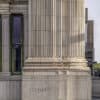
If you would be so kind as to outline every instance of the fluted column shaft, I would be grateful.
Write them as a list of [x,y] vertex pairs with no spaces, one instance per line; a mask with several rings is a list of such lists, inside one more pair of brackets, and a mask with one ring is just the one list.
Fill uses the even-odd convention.
[[74,58],[84,58],[85,56],[85,40],[84,36],[85,30],[85,15],[84,0],[29,0],[29,40],[28,47],[29,47],[28,51],[29,57],[34,58]]
[[84,38],[85,28],[85,15],[84,0],[63,0],[62,4],[63,6],[62,20],[64,21],[62,23],[63,27],[63,31],[62,29],[63,33],[63,56],[64,58],[77,57],[85,57],[85,42]]
[[29,44],[28,49],[29,47],[28,51],[29,57],[33,58],[37,58],[39,57],[44,58],[42,57],[51,58],[56,58],[61,57],[62,53],[62,40],[61,42],[62,38],[62,0],[29,0],[29,41],[28,46]]
[[55,27],[54,29],[55,25],[55,16],[54,18],[55,14],[55,10],[53,9],[55,4],[55,2],[54,4],[55,0],[29,0],[29,16],[30,14],[29,19],[29,56],[33,58],[36,57],[34,58],[42,57],[40,58],[47,57],[51,57],[56,53],[52,53],[55,52],[53,45],[54,40],[53,37],[55,34],[54,35]]

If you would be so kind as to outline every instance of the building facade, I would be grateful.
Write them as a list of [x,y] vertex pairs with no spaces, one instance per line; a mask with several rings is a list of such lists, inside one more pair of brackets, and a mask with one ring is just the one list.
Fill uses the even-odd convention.
[[0,100],[42,100],[40,99],[47,100],[86,100],[91,100],[91,77],[89,68],[87,66],[87,62],[85,58],[85,15],[84,0],[27,0],[0,0],[0,63]]
[[[26,0],[0,0],[0,91],[0,100],[21,100],[21,82],[22,78],[21,74],[22,74],[21,72],[24,60],[27,56],[27,52],[26,52],[27,48],[27,44],[28,26],[28,1]],[[25,47],[26,49],[24,49]]]

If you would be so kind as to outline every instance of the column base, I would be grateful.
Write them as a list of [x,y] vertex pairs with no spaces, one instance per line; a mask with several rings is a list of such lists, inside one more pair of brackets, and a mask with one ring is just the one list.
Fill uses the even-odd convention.
[[22,100],[55,100],[92,100],[91,95],[91,75],[90,70],[86,67],[83,69],[82,67],[81,71],[79,67],[78,67],[75,69],[74,67],[70,67],[70,69],[67,65],[66,68],[62,66],[59,64],[60,66],[56,65],[58,66],[55,65],[55,67],[41,66],[40,69],[36,66],[37,67],[32,67],[32,65],[30,66],[26,66],[25,69],[23,69],[22,87]]
[[12,74],[9,72],[0,72],[0,76],[2,77],[3,76],[10,76]]

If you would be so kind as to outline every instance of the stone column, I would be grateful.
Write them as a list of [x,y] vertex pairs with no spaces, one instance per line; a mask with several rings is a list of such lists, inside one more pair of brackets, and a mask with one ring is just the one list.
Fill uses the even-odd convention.
[[[29,5],[29,26],[28,49],[28,59],[25,60],[25,63],[23,68],[22,87],[22,100],[33,100],[59,100],[57,99],[64,100],[91,100],[91,82],[90,71],[88,67],[87,66],[85,58],[85,42],[84,38],[85,30],[85,15],[84,0],[29,0],[28,7]],[[60,57],[62,59],[57,59]]]
[[9,74],[9,14],[2,14],[2,71],[5,75],[8,74]]
[[28,14],[24,13],[24,60],[27,59],[28,55]]
[[53,10],[52,8],[53,13],[52,11],[53,15],[52,20],[52,25],[53,37],[53,58],[56,58],[56,2],[57,4],[56,0],[53,0],[52,5]]
[[[88,66],[86,65],[85,54],[85,13],[84,0],[63,0],[62,3],[62,26],[63,30],[62,28],[63,34],[62,38],[63,44],[63,57],[64,62],[77,62],[78,65],[81,61],[81,66],[79,67]],[[78,67],[80,66],[75,66]]]
[[29,29],[28,33],[29,37],[28,46],[28,59],[32,58],[33,59],[37,59],[35,58],[42,59],[56,59],[60,57],[61,59],[62,55],[62,0],[49,0],[51,1],[47,0],[48,1],[42,0],[44,1],[36,0],[38,1],[34,0],[29,0],[29,13],[27,14],[31,15],[29,17]]
[[[30,14],[29,19],[29,31],[28,36],[29,34],[28,49],[28,58],[37,59],[54,58],[52,57],[56,56],[56,39],[55,41],[56,35],[55,37],[56,33],[56,14],[55,16],[56,12],[56,0],[46,0],[48,1],[42,0],[43,1],[37,0],[38,1],[34,0],[29,0],[29,16]],[[55,9],[52,9],[53,8]]]
[[90,70],[87,65],[87,62],[85,58],[85,4],[85,0],[63,0],[62,3],[63,8],[62,11],[63,11],[62,16],[63,16],[62,18],[63,38],[62,37],[63,43],[63,62],[64,66],[70,69],[71,70],[67,70],[67,73],[66,73],[68,77],[67,78],[67,100],[91,100],[91,77]]

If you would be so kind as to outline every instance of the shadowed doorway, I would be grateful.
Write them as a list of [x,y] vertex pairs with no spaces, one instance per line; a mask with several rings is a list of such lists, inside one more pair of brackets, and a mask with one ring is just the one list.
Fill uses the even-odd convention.
[[21,71],[23,64],[23,41],[24,37],[23,32],[23,15],[19,14],[12,14],[11,17],[10,23],[11,21],[10,25],[11,23],[11,30],[10,28],[11,33],[10,38],[10,42],[11,46],[10,44],[11,49],[10,47],[11,59],[11,69],[12,73],[21,72]]

